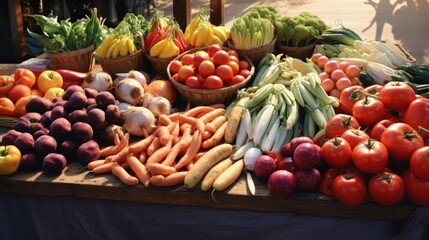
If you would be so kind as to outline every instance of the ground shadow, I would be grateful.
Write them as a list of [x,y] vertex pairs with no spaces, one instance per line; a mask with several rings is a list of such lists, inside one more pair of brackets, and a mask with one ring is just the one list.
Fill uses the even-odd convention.
[[398,0],[392,3],[388,0],[379,0],[379,2],[374,2],[373,0],[369,0],[364,3],[373,6],[376,12],[371,22],[363,31],[364,32],[375,25],[376,29],[376,33],[375,40],[383,40],[381,37],[385,24],[390,24],[392,27],[392,32],[395,40],[400,42],[416,59],[419,63],[429,62],[429,42],[426,40],[429,33],[429,16],[429,0]]

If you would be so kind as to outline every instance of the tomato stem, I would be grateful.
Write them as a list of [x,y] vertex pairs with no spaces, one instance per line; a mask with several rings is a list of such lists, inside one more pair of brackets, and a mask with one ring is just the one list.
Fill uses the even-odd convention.
[[417,131],[419,134],[423,132],[429,133],[429,129],[427,129],[421,126],[418,126],[418,131]]
[[379,176],[379,180],[386,181],[384,182],[391,183],[392,178],[392,174],[384,174]]
[[404,138],[406,138],[406,139],[411,141],[413,139],[419,136],[419,134],[417,133],[413,133],[414,130],[412,129],[409,131],[404,131]]

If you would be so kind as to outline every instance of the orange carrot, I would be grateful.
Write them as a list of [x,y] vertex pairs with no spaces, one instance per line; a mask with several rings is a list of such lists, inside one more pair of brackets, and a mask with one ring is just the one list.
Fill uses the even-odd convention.
[[216,117],[221,116],[225,114],[225,109],[219,108],[217,108],[210,112],[209,112],[203,116],[198,119],[200,119],[206,124],[214,120]]
[[213,134],[213,133],[206,130],[202,135],[202,139],[205,140],[210,138]]
[[162,126],[158,127],[157,135],[158,135],[160,143],[163,145],[166,145],[168,142],[170,138],[170,133],[169,129],[165,126]]
[[158,121],[162,126],[166,126],[170,124],[171,122],[172,124],[172,120],[167,116],[169,115],[164,114],[160,114],[158,117]]
[[164,146],[163,146],[158,149],[151,155],[149,155],[149,157],[146,162],[146,166],[149,167],[150,167],[151,164],[155,163],[159,163],[163,161],[170,151],[172,146],[173,137],[170,137],[170,139],[168,143]]
[[[103,157],[104,157],[117,154],[119,152],[125,147],[129,145],[129,133],[126,133],[122,139],[120,140],[119,144],[113,146],[109,146],[104,148],[100,150],[100,156]],[[119,134],[114,134],[117,135]]]
[[130,175],[122,166],[117,163],[113,163],[111,167],[111,172],[121,181],[125,184],[128,185],[137,185],[139,181],[136,177]]
[[182,151],[185,152],[187,148],[188,149],[190,145],[192,140],[192,136],[189,136],[182,138],[173,146],[168,154],[163,161],[162,164],[169,166],[172,166],[175,161],[176,158]]
[[161,175],[166,176],[171,174],[177,172],[176,168],[174,167],[168,166],[161,163],[154,163],[149,166],[149,170],[151,175]]
[[197,106],[195,107],[190,109],[184,112],[184,115],[191,117],[194,117],[200,114],[205,114],[209,112],[214,110],[214,108],[213,107],[203,106]]
[[119,144],[121,140],[119,136],[119,133],[115,132],[114,135],[114,139],[113,137],[114,143],[114,145],[118,145]]
[[140,160],[133,156],[128,156],[127,158],[127,162],[134,173],[140,182],[147,187],[149,185],[150,175],[149,171],[148,170],[144,164],[139,161]]
[[162,146],[160,142],[160,141],[159,137],[155,137],[155,138],[152,142],[148,147],[147,149],[147,153],[149,157],[157,150]]
[[203,141],[201,145],[202,148],[205,149],[213,147],[217,144],[223,139],[225,132],[227,124],[227,122],[226,122],[222,124],[213,135],[212,137]]
[[203,120],[199,118],[196,118],[195,121],[195,127],[201,134],[204,133],[205,129],[205,124]]
[[192,167],[194,165],[194,161],[189,162],[186,166],[186,170],[188,170],[189,171]]
[[149,146],[153,141],[156,138],[152,135],[149,136],[149,137],[142,139],[133,143],[129,145],[129,152],[133,154],[138,154],[142,152],[145,152]]
[[176,121],[174,124],[174,127],[171,132],[171,136],[173,137],[174,142],[177,142],[179,134],[180,134],[180,126]]
[[193,135],[191,143],[188,149],[184,155],[178,162],[175,167],[178,170],[182,168],[192,160],[198,152],[201,146],[202,140],[201,134],[200,134],[199,130],[196,130]]
[[180,126],[181,139],[182,138],[186,136],[191,136],[193,134],[193,130],[192,126],[186,123],[182,124]]
[[226,108],[225,104],[219,103],[215,104],[209,105],[209,107],[215,108],[218,109],[216,108],[221,108],[225,109]]
[[188,172],[189,171],[181,171],[179,172],[173,173],[165,177],[162,175],[156,175],[151,177],[150,182],[152,184],[155,186],[172,186],[180,184],[183,184],[185,178]]
[[139,161],[144,164],[146,161],[148,157],[148,156],[146,152],[147,151],[144,151],[140,153],[139,156]]
[[223,123],[227,121],[227,119],[225,115],[220,115],[210,122],[206,124],[205,128],[206,130],[212,132],[210,133],[214,133]]
[[111,171],[111,168],[113,164],[117,164],[113,162],[107,162],[103,164],[98,166],[91,170],[93,171],[90,172],[97,174],[107,173]]
[[177,112],[173,113],[167,116],[169,117],[171,121],[176,122],[177,122],[180,115],[184,115],[182,114],[184,113]]
[[105,162],[105,160],[103,159],[98,159],[100,160],[95,160],[90,162],[87,164],[87,168],[90,170],[92,170],[96,167],[104,164]]
[[118,153],[117,154],[108,156],[105,160],[107,162],[116,162],[120,164],[126,160],[127,155],[132,154],[130,153],[129,152],[129,148],[128,146],[124,148]]

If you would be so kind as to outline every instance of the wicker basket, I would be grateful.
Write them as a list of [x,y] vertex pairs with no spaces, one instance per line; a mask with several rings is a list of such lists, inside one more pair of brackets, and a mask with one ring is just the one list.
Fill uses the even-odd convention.
[[228,47],[238,52],[239,54],[247,56],[252,62],[255,66],[257,66],[262,58],[269,53],[273,53],[275,49],[276,37],[271,41],[271,42],[259,48],[247,49],[237,49],[234,45],[231,39],[228,40]]
[[18,120],[18,118],[14,117],[4,116],[0,116],[0,127],[13,128],[14,128],[15,125]]
[[311,56],[313,53],[316,46],[316,42],[304,47],[291,47],[281,44],[277,42],[275,47],[277,53],[282,53],[286,55],[291,57],[300,59],[304,61],[306,60],[304,59],[311,57]]
[[106,59],[99,58],[95,53],[93,54],[96,62],[100,64],[104,72],[106,72],[113,76],[117,73],[126,73],[132,70],[142,70],[144,61],[143,58],[143,54],[145,51],[145,47],[144,43],[143,34],[139,32],[136,32],[140,40],[141,46],[140,50],[132,54],[125,56]]
[[50,52],[45,52],[50,62],[50,67],[54,69],[64,68],[67,69],[80,72],[89,72],[92,70],[94,63],[94,58],[92,57],[92,53],[94,49],[94,44],[86,48],[73,51],[65,52],[54,53]]
[[113,76],[117,73],[126,73],[130,71],[131,70],[141,70],[143,65],[143,51],[141,48],[140,50],[130,55],[120,57],[113,58],[107,59],[98,58],[96,54],[94,54],[97,64],[98,62],[102,68],[103,71],[108,73]]
[[[251,60],[247,56],[239,54],[239,59],[243,59],[249,62],[251,66],[250,73],[246,80],[238,84],[237,84],[219,89],[210,90],[204,89],[197,89],[188,87],[180,83],[173,79],[170,73],[170,64],[168,65],[167,70],[168,78],[172,83],[175,87],[178,92],[191,106],[208,105],[220,103],[229,104],[236,96],[237,91],[246,86],[255,73],[255,68]],[[204,47],[200,48],[195,48],[187,51],[181,54],[175,59],[180,60],[182,56],[189,53],[193,53],[200,50],[207,50],[209,47]],[[222,48],[228,52],[229,48]]]
[[158,58],[152,57],[148,54],[146,53],[145,55],[149,61],[150,61],[152,66],[156,73],[160,75],[162,77],[168,77],[167,70],[167,68],[169,64],[175,57],[167,58]]

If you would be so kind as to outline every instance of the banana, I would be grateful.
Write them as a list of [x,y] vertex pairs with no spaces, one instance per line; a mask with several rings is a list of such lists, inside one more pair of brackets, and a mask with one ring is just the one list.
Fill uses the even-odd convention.
[[128,54],[128,48],[127,43],[128,39],[131,39],[127,36],[123,37],[122,37],[119,44],[119,56],[127,56]]
[[106,58],[112,58],[112,54],[115,47],[119,44],[120,40],[115,38],[115,39],[108,49],[106,53]]
[[132,39],[130,38],[128,38],[126,43],[128,48],[128,52],[129,54],[133,54],[136,50],[136,47]]
[[214,35],[218,37],[221,41],[222,43],[221,47],[223,44],[223,43],[227,41],[228,37],[224,29],[219,26],[213,26],[212,28]]

